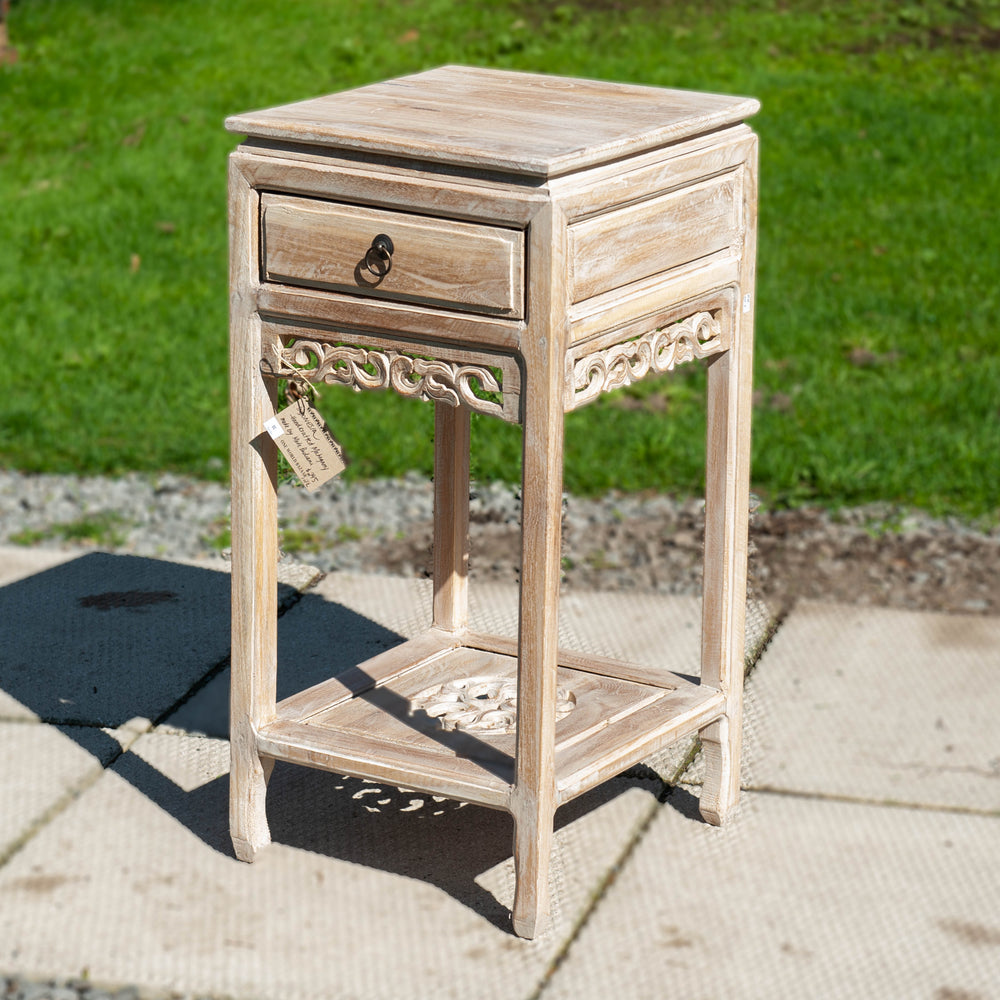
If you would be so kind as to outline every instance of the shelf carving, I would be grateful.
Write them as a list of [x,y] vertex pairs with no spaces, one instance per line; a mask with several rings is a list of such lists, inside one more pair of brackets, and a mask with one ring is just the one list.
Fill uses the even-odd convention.
[[[517,707],[517,680],[511,677],[474,677],[470,678],[455,678],[422,691],[410,701],[410,714],[420,711],[437,720],[446,731],[458,730],[497,735],[510,734],[516,731]],[[557,721],[565,717],[575,708],[576,698],[572,692],[561,688],[557,690],[556,715]]]
[[[268,374],[281,378],[295,378],[312,383],[343,384],[357,391],[391,389],[406,397],[445,402],[456,407],[462,405],[481,413],[504,417],[502,380],[488,366],[445,361],[410,355],[394,350],[299,340],[276,351],[277,365],[272,364]],[[492,399],[477,395],[474,383],[478,383],[479,391],[500,398]]]
[[573,371],[573,406],[577,407],[591,401],[603,392],[629,385],[645,377],[651,372],[663,373],[682,363],[719,353],[722,349],[720,321],[708,312],[699,312],[683,320],[581,358],[575,363]]

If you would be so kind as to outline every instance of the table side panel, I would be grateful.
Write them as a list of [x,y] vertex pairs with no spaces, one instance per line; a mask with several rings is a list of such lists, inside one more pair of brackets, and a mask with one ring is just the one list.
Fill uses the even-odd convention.
[[619,164],[615,174],[606,167],[582,174],[571,182],[552,184],[553,195],[570,217],[570,268],[573,289],[568,306],[573,343],[611,331],[680,302],[738,283],[748,221],[745,193],[747,170],[755,155],[755,135],[743,125],[719,134],[709,146],[707,137],[639,158],[635,164]]
[[752,158],[755,135],[747,126],[741,125],[722,132],[700,136],[678,144],[660,148],[637,156],[550,181],[547,190],[572,224],[580,222],[734,170]]
[[[605,346],[653,330],[674,318],[681,318],[681,310],[688,309],[687,304],[716,296],[730,288],[734,295],[740,279],[740,259],[727,255],[693,263],[593,298],[570,308],[570,326],[574,353],[584,345],[598,344]],[[621,332],[627,329],[632,332],[626,335]]]
[[740,229],[741,202],[737,173],[733,171],[571,225],[569,235],[572,299],[575,303],[672,269],[730,248]]

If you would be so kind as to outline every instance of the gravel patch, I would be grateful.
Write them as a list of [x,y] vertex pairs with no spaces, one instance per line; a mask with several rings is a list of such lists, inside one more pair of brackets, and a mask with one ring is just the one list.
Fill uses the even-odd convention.
[[[814,508],[754,513],[751,523],[750,590],[779,614],[800,598],[976,614],[1000,614],[1000,527],[981,528],[954,518],[938,519],[883,503],[833,511]],[[68,548],[85,547],[157,557],[227,559],[229,540],[229,495],[224,485],[171,475],[110,478],[30,475],[0,469],[0,543]],[[287,484],[278,490],[282,546],[287,553],[326,572],[348,571],[424,576],[431,572],[433,487],[428,480],[413,473],[401,479],[348,484],[338,480],[313,494]],[[700,592],[703,521],[703,501],[662,496],[613,493],[599,499],[564,498],[563,589],[622,590],[685,594]],[[513,582],[518,579],[520,498],[517,489],[501,484],[474,484],[471,497],[471,578]]]
[[32,980],[24,977],[0,975],[0,999],[5,1000],[213,1000],[209,997],[185,993],[152,994],[142,993],[135,985],[110,989],[101,988],[85,978],[67,979]]

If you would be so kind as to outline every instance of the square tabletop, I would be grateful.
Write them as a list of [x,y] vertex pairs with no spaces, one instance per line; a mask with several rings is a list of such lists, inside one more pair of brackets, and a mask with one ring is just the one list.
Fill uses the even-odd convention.
[[545,179],[661,147],[742,122],[760,108],[756,99],[699,92],[470,67],[448,66],[304,101],[229,117],[225,123],[228,130],[257,139],[312,145],[358,154],[390,156]]

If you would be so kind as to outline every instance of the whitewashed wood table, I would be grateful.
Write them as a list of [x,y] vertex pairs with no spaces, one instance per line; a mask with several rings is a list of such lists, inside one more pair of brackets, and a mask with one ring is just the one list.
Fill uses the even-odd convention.
[[[737,802],[741,729],[758,141],[743,121],[759,108],[753,99],[452,66],[227,120],[229,130],[247,136],[230,159],[233,597],[231,831],[236,854],[248,862],[269,842],[264,793],[276,758],[509,811],[515,820],[515,933],[532,938],[548,914],[548,870],[555,808],[679,738],[699,732],[709,763],[700,808],[707,822],[720,824]],[[390,389],[435,405],[435,495],[433,624],[426,632],[306,691],[276,703],[276,453],[263,427],[274,411],[279,376],[366,389]],[[564,414],[614,389],[703,357],[707,362],[706,540],[700,684],[673,672],[564,650],[557,643]],[[469,433],[471,411],[521,424],[523,432],[522,563],[518,636],[473,632],[467,617]]]

